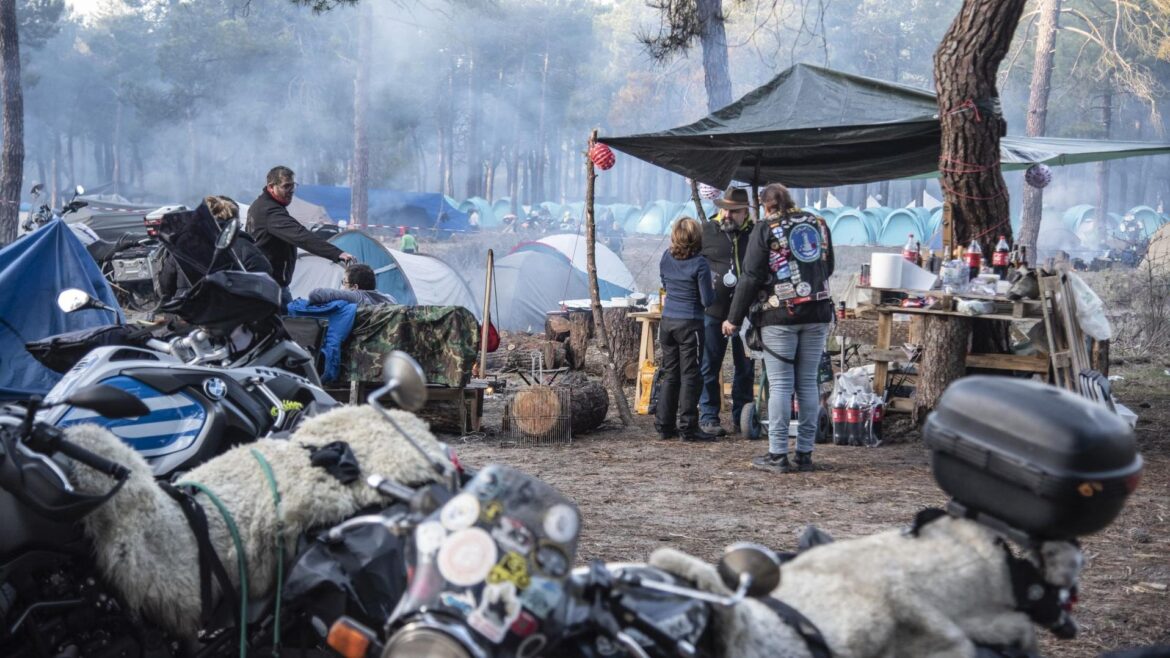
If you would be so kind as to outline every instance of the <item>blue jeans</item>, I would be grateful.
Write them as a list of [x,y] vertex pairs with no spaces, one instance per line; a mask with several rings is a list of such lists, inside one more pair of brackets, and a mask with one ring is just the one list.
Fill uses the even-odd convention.
[[[767,349],[763,353],[769,385],[768,412],[769,452],[776,454],[788,454],[788,429],[791,416],[791,400],[794,388],[799,406],[799,423],[796,448],[797,452],[811,452],[814,448],[820,410],[820,402],[817,375],[830,327],[829,323],[811,323],[807,324],[763,326],[762,339]],[[796,363],[788,363],[770,354],[768,350]]]
[[704,346],[701,371],[703,381],[700,399],[700,424],[705,425],[719,424],[722,395],[719,385],[719,375],[730,339],[732,349],[733,369],[731,421],[732,426],[738,426],[742,408],[753,399],[754,364],[746,353],[741,339],[738,334],[729,339],[722,334],[722,321],[708,315],[704,315]]

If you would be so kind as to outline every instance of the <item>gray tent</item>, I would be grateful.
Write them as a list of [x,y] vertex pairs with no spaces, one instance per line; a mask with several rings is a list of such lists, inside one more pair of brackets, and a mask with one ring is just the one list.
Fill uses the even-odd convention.
[[[492,321],[498,329],[510,331],[543,331],[546,313],[560,309],[560,300],[585,298],[589,296],[589,288],[585,275],[574,268],[570,262],[560,255],[538,250],[515,252],[495,262],[493,301],[491,305]],[[478,302],[482,305],[482,291],[477,290]]]

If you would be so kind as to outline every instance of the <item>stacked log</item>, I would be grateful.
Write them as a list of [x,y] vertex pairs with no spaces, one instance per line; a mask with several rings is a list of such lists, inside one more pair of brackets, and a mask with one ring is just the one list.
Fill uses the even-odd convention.
[[512,334],[504,345],[504,360],[502,369],[506,371],[527,372],[532,368],[532,353],[536,352],[541,354],[543,361],[543,368],[548,369],[566,367],[569,363],[565,344],[535,336],[529,336],[521,334]]

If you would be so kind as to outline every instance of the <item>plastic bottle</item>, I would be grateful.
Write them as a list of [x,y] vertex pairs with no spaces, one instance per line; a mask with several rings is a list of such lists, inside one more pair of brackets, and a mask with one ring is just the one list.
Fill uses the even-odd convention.
[[843,391],[839,390],[833,401],[831,414],[833,434],[833,441],[834,445],[848,445],[848,428],[846,422],[846,411],[847,403]]
[[860,428],[858,446],[867,446],[871,444],[872,430],[872,404],[869,398],[871,396],[867,396],[860,405]]
[[916,261],[918,252],[913,232],[908,237],[908,241],[904,247],[902,253],[903,258],[912,263]]
[[1002,279],[1006,279],[1008,274],[1008,270],[1010,263],[1011,248],[1006,239],[1006,236],[1000,235],[998,241],[995,251],[992,256],[992,263],[993,271]]
[[861,406],[857,395],[855,393],[851,398],[846,408],[846,418],[848,445],[855,446],[862,445],[862,435]]
[[882,442],[882,427],[884,415],[884,402],[879,398],[875,400],[872,412],[871,434],[869,444],[871,447],[880,445]]
[[969,268],[969,280],[972,280],[979,275],[982,262],[982,249],[977,239],[972,241],[966,252],[966,262]]

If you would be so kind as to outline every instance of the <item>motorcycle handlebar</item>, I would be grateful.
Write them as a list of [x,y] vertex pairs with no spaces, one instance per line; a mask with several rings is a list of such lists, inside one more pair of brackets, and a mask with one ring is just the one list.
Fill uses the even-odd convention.
[[172,353],[171,345],[164,341],[152,338],[146,340],[146,346],[151,349],[169,354]]
[[78,462],[86,465],[117,480],[123,480],[129,476],[130,472],[126,467],[71,442],[59,436],[53,442],[52,449]]

